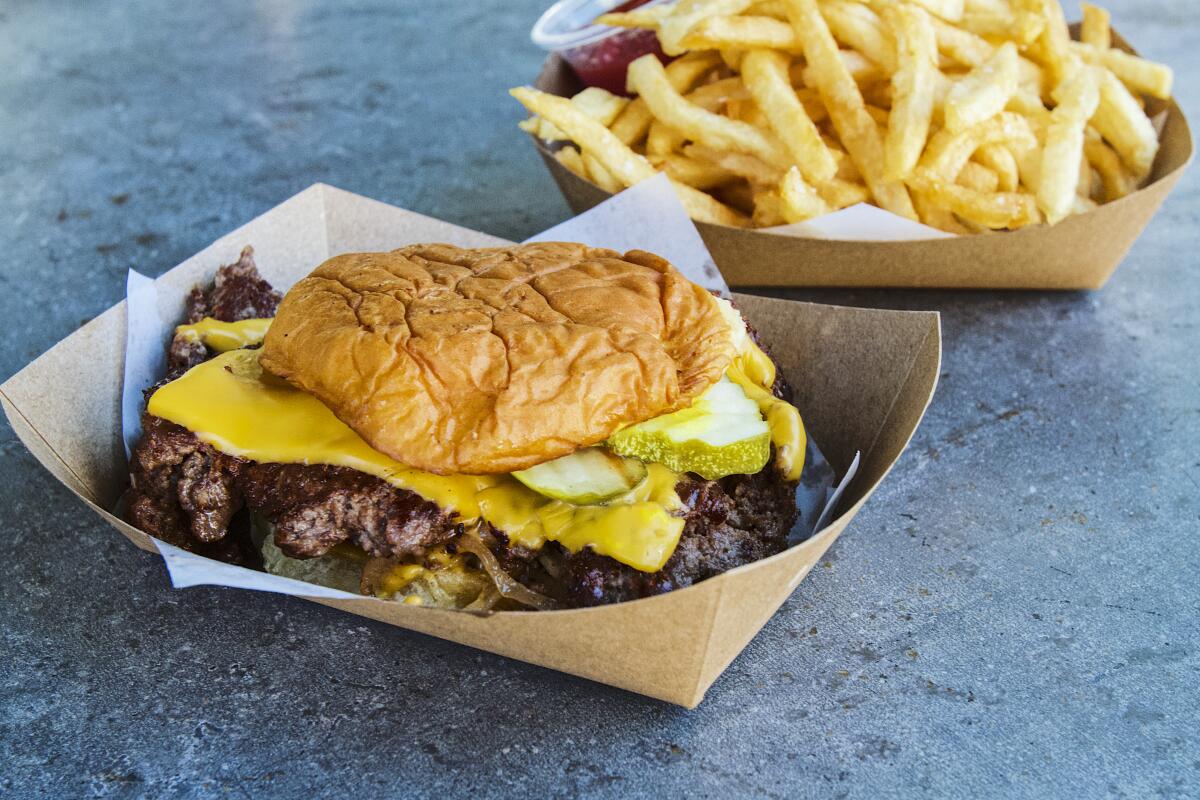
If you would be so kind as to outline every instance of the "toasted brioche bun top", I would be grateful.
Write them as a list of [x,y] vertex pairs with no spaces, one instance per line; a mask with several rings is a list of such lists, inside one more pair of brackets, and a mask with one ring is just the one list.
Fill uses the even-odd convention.
[[718,380],[734,356],[730,331],[711,294],[682,277],[666,260],[644,251],[619,252],[571,243],[540,243],[500,248],[465,249],[443,244],[415,245],[387,253],[352,253],[330,259],[286,293],[264,343],[260,362],[268,370],[318,398],[377,450],[412,467],[440,474],[485,474],[521,470],[603,440],[619,428],[679,409]]

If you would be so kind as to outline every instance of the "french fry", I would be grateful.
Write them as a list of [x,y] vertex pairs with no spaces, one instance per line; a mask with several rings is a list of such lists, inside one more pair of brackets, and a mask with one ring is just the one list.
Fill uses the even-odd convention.
[[738,177],[732,173],[714,164],[673,152],[657,161],[652,157],[651,162],[659,166],[674,180],[702,190],[706,190],[728,183]]
[[628,79],[656,117],[693,141],[717,148],[735,150],[757,156],[768,163],[781,167],[789,166],[789,158],[781,145],[753,126],[712,113],[685,99],[671,86],[657,57],[651,53],[637,59],[629,65]]
[[986,194],[960,185],[939,180],[919,178],[915,188],[930,195],[933,201],[963,219],[993,230],[1020,228],[1040,221],[1037,205],[1032,195],[1017,193],[996,193]]
[[839,56],[837,45],[814,0],[786,0],[789,19],[802,43],[804,51],[814,77],[814,84],[829,110],[830,118],[848,152],[863,176],[875,200],[881,208],[914,220],[915,212],[904,184],[884,179],[883,141],[877,125],[868,112],[856,84]]
[[1132,92],[1151,96],[1160,99],[1168,99],[1171,95],[1173,80],[1173,71],[1167,66],[1141,58],[1117,49],[1102,49],[1094,46],[1078,43],[1072,43],[1072,50],[1082,57],[1085,62],[1105,67],[1124,83]]
[[576,147],[568,146],[560,149],[554,154],[556,159],[568,169],[580,177],[587,179],[588,173],[580,152]]
[[1062,7],[1059,0],[1040,0],[1044,27],[1037,40],[1038,50],[1048,70],[1052,86],[1057,86],[1071,77],[1080,60],[1071,47],[1071,38]]
[[753,191],[753,213],[752,220],[755,227],[770,227],[785,224],[787,220],[783,217],[782,200],[778,191],[774,189],[761,188]]
[[764,48],[796,53],[800,52],[800,46],[791,28],[786,22],[767,16],[743,16],[739,17],[713,17],[701,20],[685,38],[684,43],[689,50],[719,50],[725,48],[747,49]]
[[1000,144],[1010,149],[1019,166],[1022,154],[1037,153],[1038,142],[1027,120],[1020,115],[1010,112],[1003,113],[963,131],[955,132],[943,129],[931,137],[917,172],[945,183],[951,183],[976,151],[987,145]]
[[[1044,12],[1043,4],[1047,0],[1011,0],[1016,18],[1016,23],[1012,31],[1016,43],[1021,46],[1030,45],[1038,39],[1047,24],[1047,17]],[[1056,4],[1059,0],[1053,0]]]
[[[875,62],[853,50],[839,50],[839,56],[847,70],[855,82],[860,85],[884,80],[886,76],[882,68]],[[797,63],[789,73],[791,74],[798,70],[801,84],[810,87],[814,85],[813,70],[809,65]]]
[[884,18],[895,38],[898,67],[892,79],[893,104],[887,122],[887,132],[884,143],[885,163],[884,177],[888,180],[901,181],[909,175],[917,163],[927,141],[934,104],[937,50],[934,30],[928,14],[916,5],[898,5],[885,8]]
[[[680,93],[688,92],[697,82],[720,63],[719,57],[716,53],[702,52],[687,54],[675,60],[666,67],[667,76],[673,87]],[[646,136],[653,117],[642,98],[634,98],[622,111],[612,123],[611,130],[623,143],[631,146],[639,142]],[[656,6],[655,9],[668,7]]]
[[1098,173],[1102,182],[1104,202],[1110,202],[1125,196],[1136,189],[1136,182],[1123,166],[1119,157],[1100,137],[1094,130],[1089,128],[1085,135],[1084,152],[1089,162]]
[[747,52],[743,59],[742,68],[743,79],[758,108],[762,110],[771,128],[783,143],[793,160],[810,180],[819,181],[832,178],[837,171],[837,164],[822,140],[819,131],[792,87],[788,77],[788,60],[784,55],[768,50],[755,49]]
[[713,165],[737,176],[745,178],[753,184],[774,185],[781,179],[784,171],[768,164],[754,156],[749,154],[692,144],[683,149],[684,155]]
[[1016,161],[1011,151],[1001,144],[990,144],[979,147],[972,158],[996,173],[998,178],[998,187],[1000,191],[1013,192],[1018,190],[1020,180],[1018,166]]
[[1016,26],[1017,17],[1007,0],[965,0],[961,27],[977,35],[995,37],[1008,35]]
[[1100,103],[1091,120],[1092,125],[1114,149],[1132,172],[1139,184],[1151,171],[1159,146],[1157,134],[1152,124],[1125,85],[1109,71],[1102,69],[1100,83]]
[[1079,163],[1083,155],[1084,131],[1101,100],[1095,69],[1088,68],[1078,70],[1055,91],[1058,104],[1052,112],[1043,150],[1036,197],[1039,206],[1051,224],[1059,221],[1070,213],[1080,174]]
[[751,5],[751,0],[680,0],[670,6],[671,10],[658,24],[660,44],[665,54],[675,56],[685,52],[684,39],[699,22],[707,17],[736,15],[742,12]]
[[976,67],[964,78],[953,85],[946,95],[943,112],[945,127],[954,132],[973,126],[1001,112],[1018,89],[1018,53],[1015,45],[1007,41],[993,52],[990,57]]
[[868,6],[848,0],[825,0],[821,7],[821,12],[834,39],[853,48],[852,52],[857,52],[880,66],[888,73],[894,72],[897,67],[896,49],[894,42],[877,14]]
[[646,153],[647,157],[658,156],[665,156],[678,150],[686,140],[685,136],[660,120],[656,120],[651,123],[646,142]]
[[577,145],[585,152],[591,152],[612,176],[624,185],[629,186],[654,176],[656,171],[646,158],[634,152],[605,127],[572,104],[570,100],[527,87],[518,87],[510,90],[510,94],[532,113],[539,115],[558,127]]
[[1094,172],[1083,151],[1083,142],[1081,136],[1081,142],[1079,162],[1077,168],[1077,179],[1075,187],[1075,195],[1078,197],[1084,197],[1090,199],[1095,189],[1093,185],[1093,180],[1098,178]]
[[706,223],[736,227],[750,227],[750,219],[721,202],[709,194],[682,183],[673,182],[673,187],[684,208],[692,219]]
[[[647,159],[631,150],[606,128],[573,105],[569,100],[527,87],[518,87],[510,90],[510,94],[532,113],[542,116],[560,128],[586,153],[591,153],[612,176],[624,186],[630,186],[654,176],[657,172]],[[750,221],[711,196],[684,184],[673,182],[674,189],[692,218],[701,221],[744,228]]]
[[960,185],[973,189],[982,193],[993,193],[999,190],[999,177],[996,172],[974,161],[968,161],[957,176],[956,182]]
[[1086,2],[1081,3],[1082,11],[1082,19],[1080,33],[1080,41],[1084,44],[1104,50],[1109,49],[1112,45],[1111,38],[1110,15],[1108,11]]
[[584,153],[581,158],[587,170],[588,177],[598,186],[609,193],[616,193],[625,188],[604,167],[596,157],[590,153]]
[[923,8],[929,13],[941,19],[951,22],[960,22],[964,13],[964,0],[911,0],[914,4]]
[[770,16],[785,21],[787,20],[786,9],[783,3],[779,0],[756,0],[747,10],[747,14]]
[[984,63],[992,54],[993,47],[986,39],[934,17],[932,21],[939,53],[957,63],[972,68]]
[[711,112],[717,111],[722,106],[733,101],[748,101],[752,99],[751,95],[741,77],[732,77],[718,80],[701,85],[685,95],[685,99]]
[[662,22],[674,9],[670,6],[659,5],[648,8],[639,8],[624,12],[615,12],[603,14],[594,20],[595,24],[629,28],[657,29]]
[[780,183],[779,190],[782,217],[789,223],[801,222],[827,213],[831,210],[815,188],[804,181],[799,169],[793,165],[787,172]]
[[924,224],[946,232],[961,235],[968,235],[975,232],[963,224],[948,210],[939,205],[930,195],[913,189],[911,193],[920,221]]
[[815,187],[822,199],[834,210],[843,208],[860,203],[870,202],[871,196],[865,184],[836,178],[819,183]]

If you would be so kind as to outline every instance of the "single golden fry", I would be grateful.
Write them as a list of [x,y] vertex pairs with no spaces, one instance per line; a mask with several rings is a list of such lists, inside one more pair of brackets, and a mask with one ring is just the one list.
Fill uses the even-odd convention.
[[815,187],[819,195],[832,210],[836,210],[860,203],[870,202],[871,195],[866,186],[860,182],[848,181],[837,177],[830,180],[818,183]]
[[594,24],[605,25],[616,27],[654,29],[658,28],[661,23],[673,10],[671,6],[664,6],[660,5],[648,8],[640,8],[625,12],[615,12],[603,14],[594,20]]
[[775,226],[785,224],[787,220],[783,217],[782,200],[778,191],[774,189],[761,188],[753,191],[753,214],[752,219],[754,226],[759,228]]
[[1038,52],[1048,70],[1052,86],[1057,86],[1072,76],[1080,60],[1071,47],[1072,42],[1062,6],[1058,0],[1040,0],[1042,16],[1045,22],[1044,27],[1037,40]]
[[976,232],[963,224],[948,210],[940,205],[928,194],[914,189],[910,192],[920,220],[924,224],[946,232],[961,235],[966,235]]
[[1136,188],[1136,182],[1123,166],[1119,157],[1100,137],[1093,129],[1089,129],[1085,138],[1084,151],[1089,163],[1099,174],[1103,188],[1103,198],[1105,202],[1110,202],[1132,193]]
[[1109,71],[1102,69],[1100,83],[1100,103],[1090,123],[1113,148],[1132,172],[1139,184],[1151,171],[1159,146],[1158,136],[1151,122],[1134,97],[1120,80]]
[[628,81],[645,101],[655,117],[693,141],[720,149],[731,149],[757,156],[768,163],[781,167],[789,166],[790,161],[782,146],[754,126],[712,113],[685,99],[671,86],[659,61],[652,53],[637,59],[628,66]]
[[750,49],[755,48],[764,48],[796,53],[800,52],[800,46],[791,28],[786,22],[767,16],[742,16],[738,17],[712,17],[700,21],[687,36],[683,44],[690,50],[720,50],[724,48]]
[[1016,161],[1011,151],[1001,144],[990,144],[979,147],[974,154],[973,159],[995,172],[998,178],[998,190],[1008,192],[1013,192],[1018,190],[1020,180],[1018,166]]
[[980,123],[1002,111],[1018,89],[1018,55],[1016,46],[1006,41],[986,60],[973,69],[966,77],[951,86],[945,98],[943,116],[945,127],[950,130],[956,132]]
[[1058,104],[1052,112],[1043,151],[1036,195],[1038,204],[1050,224],[1056,223],[1070,213],[1080,176],[1080,162],[1083,155],[1084,131],[1101,100],[1096,73],[1092,67],[1078,70],[1055,91]]
[[851,52],[856,52],[882,67],[890,75],[897,67],[896,47],[894,41],[877,14],[869,6],[849,0],[825,0],[821,6],[821,13],[834,39],[852,48]]
[[794,161],[811,181],[831,179],[837,171],[837,164],[821,139],[819,131],[792,87],[788,77],[788,59],[782,54],[768,50],[753,49],[747,52],[742,63],[743,79],[758,108],[762,110],[771,128],[782,142]]
[[714,164],[673,152],[660,160],[650,157],[651,162],[662,168],[674,180],[702,190],[710,189],[730,182],[739,176]]
[[892,107],[887,120],[887,134],[884,142],[885,164],[884,176],[886,180],[901,181],[909,175],[918,162],[927,140],[933,112],[937,69],[937,49],[934,31],[928,13],[914,5],[898,5],[885,8],[883,17],[895,37],[898,66],[892,80]]
[[964,0],[911,0],[914,4],[923,8],[929,13],[941,19],[951,22],[959,22],[964,16]]
[[673,56],[682,54],[687,49],[683,44],[686,37],[699,22],[708,17],[740,14],[750,6],[752,0],[680,0],[667,7],[672,10],[658,24],[660,44],[665,54]]
[[[667,76],[673,87],[680,93],[688,92],[702,78],[721,62],[717,54],[709,52],[687,54],[675,60],[666,67]],[[625,144],[633,146],[646,137],[653,116],[642,98],[634,98],[624,109],[612,123],[611,130]],[[653,8],[666,8],[657,6]]]
[[682,183],[673,182],[673,188],[689,216],[694,220],[707,223],[735,227],[749,227],[751,223],[749,218],[722,203],[711,195]]
[[1032,195],[1017,193],[993,193],[987,194],[956,184],[934,179],[930,180],[918,179],[915,187],[917,191],[929,194],[932,200],[964,220],[995,230],[1020,228],[1040,221],[1037,205]]
[[1080,41],[1084,44],[1104,50],[1108,50],[1112,45],[1111,36],[1110,13],[1104,9],[1087,2],[1081,3],[1082,11],[1082,19],[1080,33]]
[[554,154],[557,161],[581,178],[588,179],[588,173],[580,152],[577,148],[571,146],[567,146],[560,149]]
[[686,136],[659,120],[655,120],[651,123],[646,142],[646,157],[665,156],[679,150],[686,140]]
[[904,184],[884,179],[883,143],[878,126],[868,113],[858,88],[839,55],[837,45],[814,0],[786,0],[789,19],[801,40],[814,78],[814,85],[825,102],[835,129],[880,207],[910,219],[915,219],[916,215]]
[[698,87],[685,95],[685,99],[711,112],[717,112],[722,106],[736,102],[746,102],[752,99],[751,95],[741,77],[730,77],[704,84]]
[[780,183],[779,194],[781,201],[781,213],[787,223],[801,222],[827,213],[831,210],[815,188],[804,181],[799,169],[793,165],[787,172]]
[[924,173],[927,178],[951,184],[967,162],[977,150],[987,145],[1000,144],[1009,149],[1020,166],[1022,155],[1031,154],[1036,155],[1038,142],[1028,121],[1017,113],[1005,112],[963,131],[953,132],[944,128],[931,138],[920,163],[917,173]]
[[974,161],[969,161],[964,166],[957,177],[958,184],[986,194],[998,192],[999,184],[999,177],[996,172]]
[[1168,99],[1171,95],[1173,80],[1173,72],[1170,67],[1138,57],[1118,49],[1103,49],[1080,43],[1072,43],[1072,50],[1082,57],[1085,62],[1105,67],[1115,75],[1134,93],[1147,95],[1160,99]]
[[583,163],[587,170],[587,174],[591,181],[604,190],[610,193],[616,193],[625,188],[604,167],[597,158],[590,153],[583,153],[582,158]]
[[959,64],[972,68],[976,67],[984,62],[992,55],[993,47],[987,40],[964,29],[957,27],[935,17],[932,21],[939,53]]
[[777,167],[772,166],[752,155],[735,151],[723,150],[702,145],[692,144],[683,149],[684,155],[694,159],[712,164],[721,169],[748,180],[753,184],[774,185],[781,179],[784,171]]
[[[886,76],[880,65],[857,52],[853,50],[840,50],[839,55],[846,69],[857,84],[862,85],[885,80]],[[793,80],[793,83],[800,83],[807,87],[814,85],[813,70],[808,65],[797,62],[789,71],[790,75],[799,76],[799,81]]]

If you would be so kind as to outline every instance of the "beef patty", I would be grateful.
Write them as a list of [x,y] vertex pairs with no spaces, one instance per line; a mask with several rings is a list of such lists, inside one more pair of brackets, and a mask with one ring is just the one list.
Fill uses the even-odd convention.
[[[128,514],[132,524],[169,543],[233,563],[256,566],[260,559],[249,540],[248,526],[238,524],[238,512],[246,509],[274,523],[276,545],[294,559],[319,557],[339,543],[349,541],[374,557],[420,557],[433,547],[452,544],[463,528],[452,515],[416,494],[349,468],[317,465],[254,463],[218,452],[178,425],[143,413],[144,434],[131,456]],[[678,546],[662,570],[646,574],[586,548],[574,554],[551,542],[537,553],[508,545],[505,535],[492,529],[485,540],[516,579],[568,606],[591,606],[645,597],[677,589],[786,549],[788,533],[795,522],[794,483],[787,482],[773,464],[753,476],[736,475],[709,482],[689,473],[677,485],[685,524]],[[248,247],[236,264],[221,267],[212,289],[195,288],[189,297],[188,321],[195,322],[206,316],[225,321],[272,316],[280,297],[258,273]],[[177,337],[170,349],[170,370],[174,375],[213,356],[201,345]],[[773,388],[775,395],[790,401],[790,389],[780,377]]]

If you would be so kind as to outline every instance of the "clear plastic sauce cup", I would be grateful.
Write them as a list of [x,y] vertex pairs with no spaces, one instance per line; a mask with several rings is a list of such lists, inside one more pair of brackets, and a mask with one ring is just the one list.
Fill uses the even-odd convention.
[[545,12],[533,27],[531,37],[534,43],[547,51],[557,53],[568,63],[584,85],[600,87],[618,94],[626,94],[626,68],[630,62],[647,53],[655,53],[661,60],[667,60],[661,51],[655,30],[631,29],[591,24],[595,17],[611,11],[625,11],[638,7],[661,5],[672,0],[560,0]]

